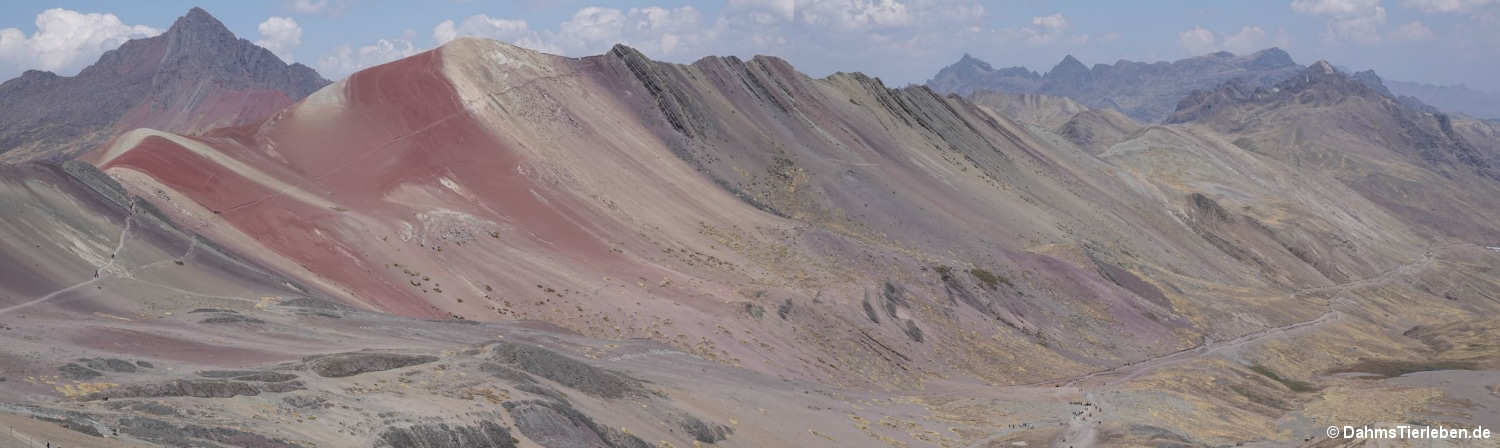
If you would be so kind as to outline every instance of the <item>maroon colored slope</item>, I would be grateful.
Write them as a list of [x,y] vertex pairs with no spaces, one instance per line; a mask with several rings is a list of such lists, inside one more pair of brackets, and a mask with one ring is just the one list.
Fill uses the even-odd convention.
[[359,247],[366,222],[406,222],[414,213],[407,207],[393,207],[388,196],[406,185],[433,185],[439,177],[463,180],[466,189],[482,193],[470,198],[451,198],[453,207],[475,215],[497,210],[499,221],[563,256],[606,266],[613,253],[563,207],[570,198],[539,194],[540,188],[519,172],[519,157],[473,120],[441,72],[441,52],[432,51],[353,75],[327,94],[342,97],[337,114],[325,115],[315,106],[288,109],[257,128],[226,129],[201,138],[220,157],[228,157],[321,198],[317,201],[307,201],[162,137],[150,136],[103,164],[104,169],[123,168],[143,172],[207,209],[271,251],[341,286],[345,294],[389,312],[421,316],[447,315],[418,294],[369,270],[394,263],[379,259]]

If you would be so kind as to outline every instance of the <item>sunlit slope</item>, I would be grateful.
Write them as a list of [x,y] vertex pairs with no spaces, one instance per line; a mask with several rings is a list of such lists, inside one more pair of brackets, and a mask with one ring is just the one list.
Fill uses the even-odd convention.
[[930,373],[973,376],[997,383],[1040,381],[1111,367],[1273,327],[1311,321],[1329,312],[1323,302],[1293,293],[1367,277],[1410,261],[1438,239],[1334,182],[1304,175],[1297,165],[1237,147],[1219,133],[1184,124],[1125,132],[1129,121],[1110,120],[1112,146],[1080,147],[1066,136],[1018,123],[1001,114],[921,87],[893,89],[858,73],[811,79],[777,58],[706,58],[690,65],[658,63],[623,45],[604,55],[572,60],[485,40],[460,39],[438,49],[358,73],[257,124],[188,138],[141,129],[121,137],[91,160],[175,218],[287,277],[360,306],[411,316],[542,320],[594,337],[650,337],[719,361],[797,377],[909,385]]

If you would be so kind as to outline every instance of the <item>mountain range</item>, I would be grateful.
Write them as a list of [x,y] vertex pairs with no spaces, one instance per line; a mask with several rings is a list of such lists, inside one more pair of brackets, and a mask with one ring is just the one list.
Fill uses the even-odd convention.
[[[325,86],[314,78],[243,77],[287,104],[262,114],[260,105],[204,122],[190,100],[133,122],[120,118],[59,143],[15,137],[26,162],[0,164],[0,382],[0,445],[61,441],[68,446],[468,447],[823,446],[1183,446],[1338,444],[1322,434],[1328,425],[1406,422],[1464,427],[1498,425],[1500,273],[1500,124],[1432,111],[1384,91],[1377,75],[1342,73],[1323,60],[1302,68],[1279,50],[1151,64],[1125,62],[1088,68],[1070,57],[1043,76],[965,58],[924,85],[893,88],[858,72],[813,79],[778,57],[707,57],[686,65],[656,61],[625,45],[582,59],[554,56],[487,39],[459,38],[427,52],[363,70]],[[102,66],[142,67],[162,79],[144,42],[231,42],[196,8],[160,37],[129,42],[74,79]],[[224,55],[189,57],[222,73],[301,73],[301,69]],[[190,98],[199,84],[169,84],[152,98]],[[320,85],[294,97],[272,78]],[[5,120],[13,135],[54,137]],[[993,92],[989,83],[1032,89]]]
[[1147,63],[1121,60],[1113,64],[1097,64],[1089,68],[1070,54],[1043,75],[1021,67],[995,69],[987,63],[966,54],[958,61],[940,70],[926,85],[939,92],[966,95],[979,90],[992,90],[1010,93],[1036,93],[1069,98],[1091,108],[1113,108],[1138,121],[1149,123],[1160,122],[1172,113],[1178,100],[1196,90],[1209,90],[1225,82],[1236,79],[1254,86],[1269,86],[1302,70],[1287,53],[1277,47],[1242,56],[1221,52],[1169,62]]

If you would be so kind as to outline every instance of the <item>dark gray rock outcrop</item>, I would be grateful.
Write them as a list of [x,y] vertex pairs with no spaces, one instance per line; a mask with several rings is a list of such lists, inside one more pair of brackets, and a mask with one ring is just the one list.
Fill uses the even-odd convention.
[[613,399],[631,396],[644,396],[647,392],[639,381],[620,373],[592,366],[586,363],[538,346],[502,342],[494,345],[492,349],[492,359],[499,362],[512,365],[525,372],[551,380],[566,386],[597,397]]
[[405,427],[392,427],[383,431],[375,445],[380,448],[510,448],[518,446],[518,442],[510,433],[508,429],[496,423],[486,421],[472,426],[441,424],[421,424]]
[[521,402],[508,402],[504,404],[518,428],[526,437],[547,448],[646,448],[651,446],[639,438],[608,427],[597,424],[593,419],[564,403],[544,401],[525,401]]
[[303,359],[308,369],[322,377],[346,377],[366,373],[390,370],[433,362],[438,360],[436,356],[424,355],[411,355],[391,353],[365,352],[351,352],[326,355],[313,356]]
[[230,398],[238,396],[254,396],[264,393],[279,393],[305,389],[305,385],[298,381],[293,381],[266,383],[255,383],[210,379],[194,379],[192,380],[176,380],[160,383],[131,384],[84,396],[83,401],[91,401],[124,398],[154,398],[177,397],[214,398]]
[[119,420],[119,432],[137,438],[165,446],[182,447],[222,447],[259,448],[301,448],[301,445],[287,441],[237,429],[193,424],[177,424],[164,420],[146,417],[126,417]]

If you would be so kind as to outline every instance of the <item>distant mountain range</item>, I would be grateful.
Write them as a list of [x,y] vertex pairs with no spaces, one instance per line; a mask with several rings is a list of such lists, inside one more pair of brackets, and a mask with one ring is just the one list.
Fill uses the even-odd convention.
[[1422,83],[1399,81],[1386,81],[1386,85],[1393,93],[1415,97],[1444,111],[1455,112],[1483,119],[1500,119],[1500,94],[1476,90],[1462,85],[1441,86]]
[[[939,92],[967,95],[980,90],[1027,94],[1035,93],[1069,98],[1091,108],[1114,108],[1139,121],[1150,123],[1163,121],[1174,111],[1178,100],[1197,90],[1212,90],[1231,80],[1238,80],[1244,87],[1269,87],[1301,69],[1286,52],[1278,48],[1270,48],[1243,57],[1226,52],[1220,52],[1168,62],[1145,63],[1122,60],[1114,64],[1096,64],[1091,68],[1069,55],[1043,75],[1021,66],[997,68],[966,53],[956,62],[940,70],[926,85]],[[1500,119],[1500,94],[1480,91],[1464,86],[1444,86],[1400,81],[1382,80],[1371,70],[1351,72],[1350,77],[1368,85],[1378,92],[1418,109],[1436,112],[1460,113],[1480,119]]]
[[966,54],[957,62],[940,70],[926,85],[937,91],[966,95],[976,90],[995,90],[1013,93],[1037,93],[1070,98],[1090,108],[1113,108],[1141,122],[1159,122],[1171,114],[1179,100],[1195,90],[1212,89],[1229,80],[1238,79],[1255,86],[1270,86],[1303,69],[1285,52],[1277,47],[1242,56],[1221,52],[1169,62],[1147,63],[1121,60],[1113,64],[1096,64],[1091,69],[1070,54],[1044,75],[1021,67],[994,68],[987,63]]
[[33,69],[0,85],[0,160],[65,159],[94,148],[121,131],[142,127],[188,133],[252,122],[286,106],[329,83],[310,68],[300,64],[286,64],[271,52],[236,36],[203,9],[193,8],[160,36],[130,41],[102,55],[98,61],[71,78]]

